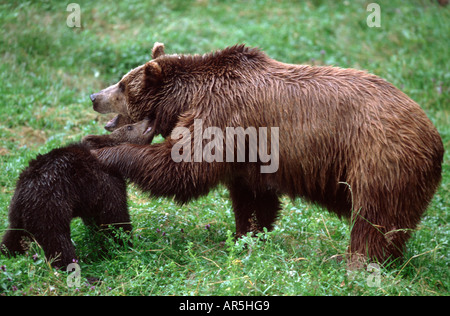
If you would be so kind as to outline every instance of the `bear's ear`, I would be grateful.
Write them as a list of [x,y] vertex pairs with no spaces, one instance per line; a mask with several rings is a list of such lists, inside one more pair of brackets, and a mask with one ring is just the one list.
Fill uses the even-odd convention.
[[152,59],[155,59],[161,56],[165,55],[164,49],[164,45],[163,43],[155,42],[152,51]]
[[155,84],[161,81],[162,77],[162,72],[161,68],[159,64],[153,61],[148,61],[144,66],[144,71],[145,81],[151,84]]

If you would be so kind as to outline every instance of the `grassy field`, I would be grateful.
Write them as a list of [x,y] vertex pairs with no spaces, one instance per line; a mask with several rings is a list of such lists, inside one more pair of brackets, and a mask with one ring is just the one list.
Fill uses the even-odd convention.
[[[124,249],[108,241],[104,242],[107,252],[98,251],[102,237],[85,228],[80,219],[72,222],[72,239],[76,246],[81,268],[81,285],[75,288],[67,286],[67,273],[54,271],[46,263],[41,249],[34,245],[27,255],[14,258],[0,257],[0,295],[393,295],[449,295],[450,143],[450,75],[449,62],[450,7],[439,7],[434,1],[378,1],[381,8],[381,27],[368,27],[366,6],[371,1],[247,1],[243,2],[198,0],[140,1],[81,1],[81,27],[68,28],[66,3],[58,1],[0,2],[0,236],[7,227],[8,208],[19,174],[36,155],[79,139],[84,135],[105,133],[103,126],[109,118],[93,111],[88,95],[116,82],[129,69],[148,61],[154,41],[164,42],[168,53],[204,53],[238,43],[261,47],[271,58],[290,63],[304,63],[365,69],[387,79],[419,103],[437,127],[443,139],[446,150],[442,183],[419,227],[410,241],[403,261],[379,272],[361,271],[349,276],[344,261],[336,260],[336,255],[345,253],[349,240],[349,226],[325,210],[298,200],[283,199],[283,211],[274,231],[260,235],[261,239],[247,238],[234,242],[234,218],[227,190],[220,187],[196,201],[182,207],[167,199],[151,199],[129,185],[129,207],[134,227],[133,248]],[[96,277],[99,282],[88,282]],[[379,282],[374,285],[374,275]]]

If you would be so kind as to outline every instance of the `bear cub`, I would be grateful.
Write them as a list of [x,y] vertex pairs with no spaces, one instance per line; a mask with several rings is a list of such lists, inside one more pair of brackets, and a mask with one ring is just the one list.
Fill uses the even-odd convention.
[[73,217],[81,217],[85,225],[89,225],[98,228],[105,228],[110,225],[116,228],[122,227],[124,231],[131,232],[130,219],[127,206],[126,182],[121,174],[114,169],[105,167],[91,154],[90,150],[104,147],[115,146],[122,143],[147,144],[151,141],[152,135],[149,120],[144,120],[138,123],[124,126],[107,135],[87,135],[81,142],[55,149],[44,155],[38,155],[20,175],[9,209],[9,226],[0,246],[1,253],[9,254],[25,253],[27,247],[24,238],[36,242],[43,248],[47,260],[51,261],[53,266],[61,268],[66,266],[76,258],[74,246],[71,241],[70,230],[70,224]]

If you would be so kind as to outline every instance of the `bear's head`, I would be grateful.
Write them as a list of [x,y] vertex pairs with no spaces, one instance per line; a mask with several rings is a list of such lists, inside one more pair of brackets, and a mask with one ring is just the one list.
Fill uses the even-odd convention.
[[[119,82],[104,89],[99,92],[90,95],[94,110],[100,113],[114,113],[119,114],[106,124],[105,128],[109,131],[113,131],[123,126],[131,123],[138,122],[144,119],[149,119],[151,124],[155,123],[157,111],[156,106],[158,99],[158,92],[162,82],[162,70],[157,59],[164,55],[164,44],[156,42],[152,50],[152,60],[143,65],[136,67],[123,76]],[[153,136],[157,129],[153,128],[152,132]]]
[[[251,80],[255,75],[253,70],[265,65],[267,56],[256,49],[247,48],[243,45],[237,45],[210,54],[200,55],[165,55],[164,50],[164,45],[160,43],[155,43],[152,52],[152,59],[146,63],[131,70],[117,83],[97,93],[90,95],[94,110],[100,113],[114,113],[119,114],[104,127],[108,130],[112,131],[126,124],[140,121],[147,118],[151,121],[153,135],[161,134],[165,138],[170,136],[177,123],[181,126],[191,126],[194,120],[204,113],[203,110],[209,111],[216,107],[223,107],[225,100],[238,100],[242,105],[242,93],[248,92],[236,92],[242,83]],[[244,90],[249,85],[243,85]]]

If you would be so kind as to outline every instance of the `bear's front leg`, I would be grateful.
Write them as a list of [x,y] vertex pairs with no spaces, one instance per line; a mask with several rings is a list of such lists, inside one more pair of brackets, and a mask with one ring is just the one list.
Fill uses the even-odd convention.
[[266,190],[264,191],[252,189],[250,185],[246,183],[245,179],[241,178],[236,178],[227,185],[232,201],[236,224],[236,237],[240,237],[247,234],[249,232],[262,232],[264,227],[270,231],[281,207],[278,196],[274,190]]
[[112,168],[136,184],[144,191],[148,192],[153,196],[172,197],[179,203],[185,203],[202,195],[206,195],[213,187],[215,187],[224,176],[225,163],[215,162],[195,162],[192,160],[188,162],[184,161],[177,162],[172,159],[172,147],[174,142],[170,140],[166,140],[165,142],[152,145],[141,145],[125,144],[113,147],[90,151],[98,158],[98,160],[107,167]]

